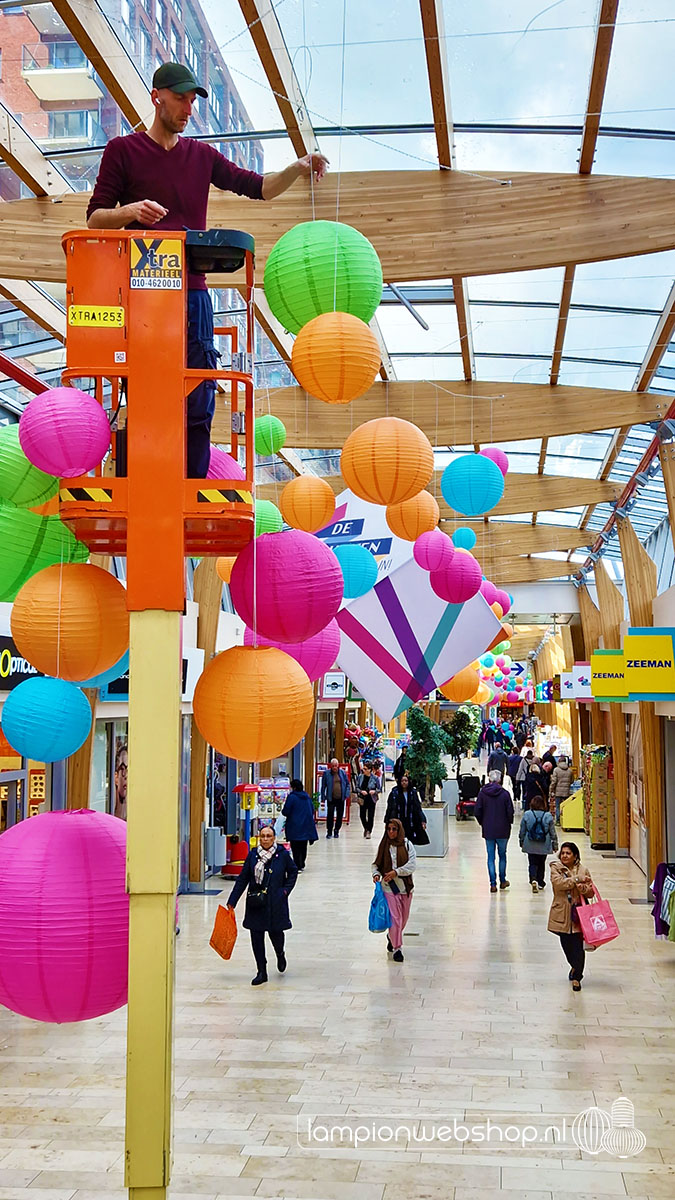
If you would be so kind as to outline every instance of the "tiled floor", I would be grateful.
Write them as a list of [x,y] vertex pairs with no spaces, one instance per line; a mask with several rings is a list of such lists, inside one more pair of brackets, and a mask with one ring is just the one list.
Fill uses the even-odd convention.
[[[558,940],[546,931],[549,895],[532,896],[515,836],[511,840],[509,893],[490,895],[480,834],[474,823],[451,820],[448,858],[420,860],[403,965],[386,957],[384,937],[367,932],[367,912],[372,889],[369,867],[375,844],[364,841],[357,821],[336,840],[319,840],[292,897],[287,974],[271,971],[268,986],[252,989],[253,964],[247,934],[243,933],[228,965],[207,947],[218,898],[212,896],[181,897],[181,932],[178,945],[175,1156],[171,1199],[260,1196],[307,1200],[486,1200],[500,1193],[526,1200],[581,1200],[608,1196],[675,1197],[675,945],[654,941],[648,907],[628,903],[644,894],[644,879],[634,864],[588,851],[584,857],[601,891],[611,899],[623,936],[589,958],[584,990],[573,995]],[[122,1200],[124,1012],[77,1027],[41,1027],[0,1010],[0,1200]],[[605,1109],[622,1093],[634,1101],[636,1125],[646,1133],[647,1147],[638,1157],[588,1156],[577,1149],[569,1127],[575,1115],[592,1104]],[[567,1120],[565,1142],[544,1141],[546,1127],[560,1127]],[[360,1145],[346,1140],[355,1125],[362,1125]],[[396,1142],[386,1142],[391,1124],[399,1127]],[[462,1124],[478,1128],[465,1140]]]

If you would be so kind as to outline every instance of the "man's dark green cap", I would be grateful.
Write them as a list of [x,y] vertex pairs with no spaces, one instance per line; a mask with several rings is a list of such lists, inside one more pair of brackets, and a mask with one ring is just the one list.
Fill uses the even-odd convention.
[[155,71],[152,81],[153,87],[159,89],[166,88],[178,94],[183,94],[192,91],[205,98],[209,95],[205,89],[199,85],[188,67],[177,63],[165,63]]

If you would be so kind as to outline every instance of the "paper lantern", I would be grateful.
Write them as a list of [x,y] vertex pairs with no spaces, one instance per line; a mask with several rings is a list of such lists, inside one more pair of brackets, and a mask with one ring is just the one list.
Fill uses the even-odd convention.
[[126,822],[91,809],[42,814],[8,829],[0,840],[0,1003],[14,1012],[37,1021],[60,1023],[80,1021],[98,1017],[122,1007],[127,1002],[129,899],[126,889]]
[[81,688],[93,689],[103,687],[112,682],[120,678],[129,671],[130,659],[129,650],[126,650],[119,661],[106,671],[102,672],[95,676],[83,681],[77,681],[77,686]]
[[59,480],[53,475],[47,474],[31,463],[24,453],[19,440],[19,425],[15,423],[0,427],[0,501],[13,503],[18,506],[35,507],[43,505],[57,495]]
[[488,702],[491,698],[493,693],[487,685],[481,682],[476,693],[470,698],[471,702],[481,706]]
[[460,704],[470,699],[476,692],[480,683],[477,673],[468,666],[457,673],[440,688],[441,693],[450,701]]
[[381,364],[381,353],[377,338],[365,322],[348,313],[336,311],[318,315],[302,327],[293,345],[291,366],[298,383],[310,394],[327,403],[334,404],[346,404],[367,392],[374,383]]
[[430,584],[436,595],[450,603],[459,604],[464,603],[478,593],[481,579],[481,571],[478,562],[469,554],[461,554],[457,553],[448,567],[430,573]]
[[293,528],[307,532],[314,533],[329,523],[335,510],[335,494],[326,479],[307,474],[291,480],[283,487],[280,498],[280,508],[284,521]]
[[441,530],[437,528],[421,534],[415,541],[413,548],[413,556],[418,565],[423,569],[429,571],[442,569],[450,564],[454,555],[454,547],[450,538]]
[[57,516],[40,516],[26,509],[7,504],[0,504],[0,602],[12,602],[26,581],[44,568],[54,563],[85,562],[89,555],[89,549],[76,539],[64,523]]
[[216,749],[231,758],[249,762],[260,762],[284,754],[300,741],[310,725],[314,709],[313,688],[303,668],[291,657],[275,647],[236,646],[220,654],[210,661],[197,683],[193,704],[194,719],[205,740]]
[[458,527],[452,535],[452,541],[456,548],[471,551],[475,545],[477,540],[477,536],[474,530],[469,527]]
[[210,459],[207,474],[207,479],[232,480],[244,480],[246,476],[245,472],[234,457],[217,446],[212,445],[210,451]]
[[74,388],[57,386],[34,397],[25,408],[19,421],[19,437],[22,449],[31,463],[51,476],[72,477],[86,473],[100,464],[110,445],[110,427],[108,418],[102,407],[94,397]]
[[507,694],[507,699],[509,703],[518,703],[520,699],[519,694],[515,691],[509,691]]
[[335,546],[333,551],[338,561],[342,572],[344,584],[344,599],[352,599],[363,595],[371,589],[377,581],[378,571],[378,564],[372,553],[364,546],[354,543]]
[[513,662],[512,658],[508,655],[502,655],[502,665],[504,669],[509,670],[512,668]]
[[353,431],[344,443],[340,464],[341,472],[347,486],[357,496],[374,504],[393,505],[412,498],[428,484],[433,474],[434,464],[433,448],[425,434],[416,425],[395,417],[381,417],[365,423]]
[[493,655],[489,653],[485,653],[480,660],[482,665],[487,668],[492,668],[495,664],[495,659]]
[[465,454],[454,460],[446,467],[441,477],[441,488],[443,496],[451,508],[466,516],[475,516],[483,514],[491,509],[501,500],[504,490],[504,478],[498,466],[488,458],[480,454]]
[[409,499],[398,504],[388,506],[386,510],[386,520],[390,529],[396,536],[408,541],[414,541],[425,532],[431,532],[437,527],[440,516],[439,506],[436,500],[429,492],[422,490],[416,495]]
[[506,621],[503,626],[503,629],[507,636],[507,637],[512,638],[514,630],[513,626]]
[[22,682],[8,694],[2,710],[2,727],[7,739],[18,754],[37,761],[52,762],[67,758],[78,750],[88,736],[92,721],[92,711],[86,696],[75,684],[60,679],[38,676],[32,676]]
[[483,580],[479,589],[489,605],[495,602],[498,588],[489,580]]
[[383,283],[382,270],[377,254],[371,243],[356,229],[343,223],[317,220],[295,225],[276,242],[267,259],[264,274],[264,291],[272,312],[287,330],[296,334],[310,321],[321,314],[337,311],[351,314],[368,324],[374,315],[381,300]]
[[15,600],[10,617],[12,633],[20,654],[45,674],[69,680],[87,679],[99,674],[118,662],[129,645],[129,620],[124,586],[107,571],[92,565],[71,564],[47,567],[25,583]]
[[257,631],[273,641],[297,643],[307,640],[326,626],[337,614],[343,594],[342,571],[333,551],[314,536],[302,531],[288,530],[277,534],[263,535],[240,551],[231,572],[230,591],[235,609],[244,622],[252,628],[256,625],[254,618],[254,554],[256,555]]
[[216,560],[216,572],[221,580],[225,583],[229,584],[231,575],[232,568],[236,560],[236,556],[230,557],[218,557]]
[[274,503],[268,500],[257,500],[255,502],[255,536],[258,537],[263,534],[270,533],[278,533],[283,527],[283,521],[282,514]]
[[496,601],[490,605],[492,610],[495,614],[500,621],[503,615],[503,611],[501,605]]
[[509,468],[509,462],[507,454],[501,448],[494,446],[490,446],[481,449],[480,453],[485,457],[489,459],[495,463],[501,472],[505,477]]
[[[327,626],[312,637],[303,642],[293,644],[275,642],[257,635],[257,646],[273,646],[289,655],[305,670],[310,682],[314,682],[333,667],[338,656],[340,645],[340,630],[336,620],[332,620]],[[251,629],[247,626],[244,633],[244,646],[254,645],[256,640]]]
[[495,597],[496,602],[499,603],[502,610],[502,616],[507,614],[511,606],[511,602],[508,593],[501,589],[497,589],[497,593]]
[[256,419],[254,440],[256,453],[267,458],[277,453],[283,446],[287,436],[285,427],[282,421],[274,415],[266,414]]

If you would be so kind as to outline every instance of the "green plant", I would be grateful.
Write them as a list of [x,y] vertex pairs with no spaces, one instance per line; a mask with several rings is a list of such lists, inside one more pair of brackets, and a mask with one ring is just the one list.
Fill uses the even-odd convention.
[[476,747],[482,723],[479,709],[475,706],[465,703],[456,710],[442,727],[447,754],[458,760]]
[[424,797],[428,803],[433,800],[435,790],[447,777],[447,770],[440,757],[447,752],[445,738],[441,727],[424,714],[419,708],[413,707],[408,711],[407,725],[411,738],[406,757],[406,766],[411,778],[424,793]]

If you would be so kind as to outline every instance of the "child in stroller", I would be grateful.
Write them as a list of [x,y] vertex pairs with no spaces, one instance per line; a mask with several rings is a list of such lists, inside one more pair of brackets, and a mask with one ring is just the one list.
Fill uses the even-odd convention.
[[456,810],[456,820],[463,820],[474,816],[475,802],[483,782],[480,773],[480,763],[478,758],[464,758],[460,763],[457,775],[459,794]]

